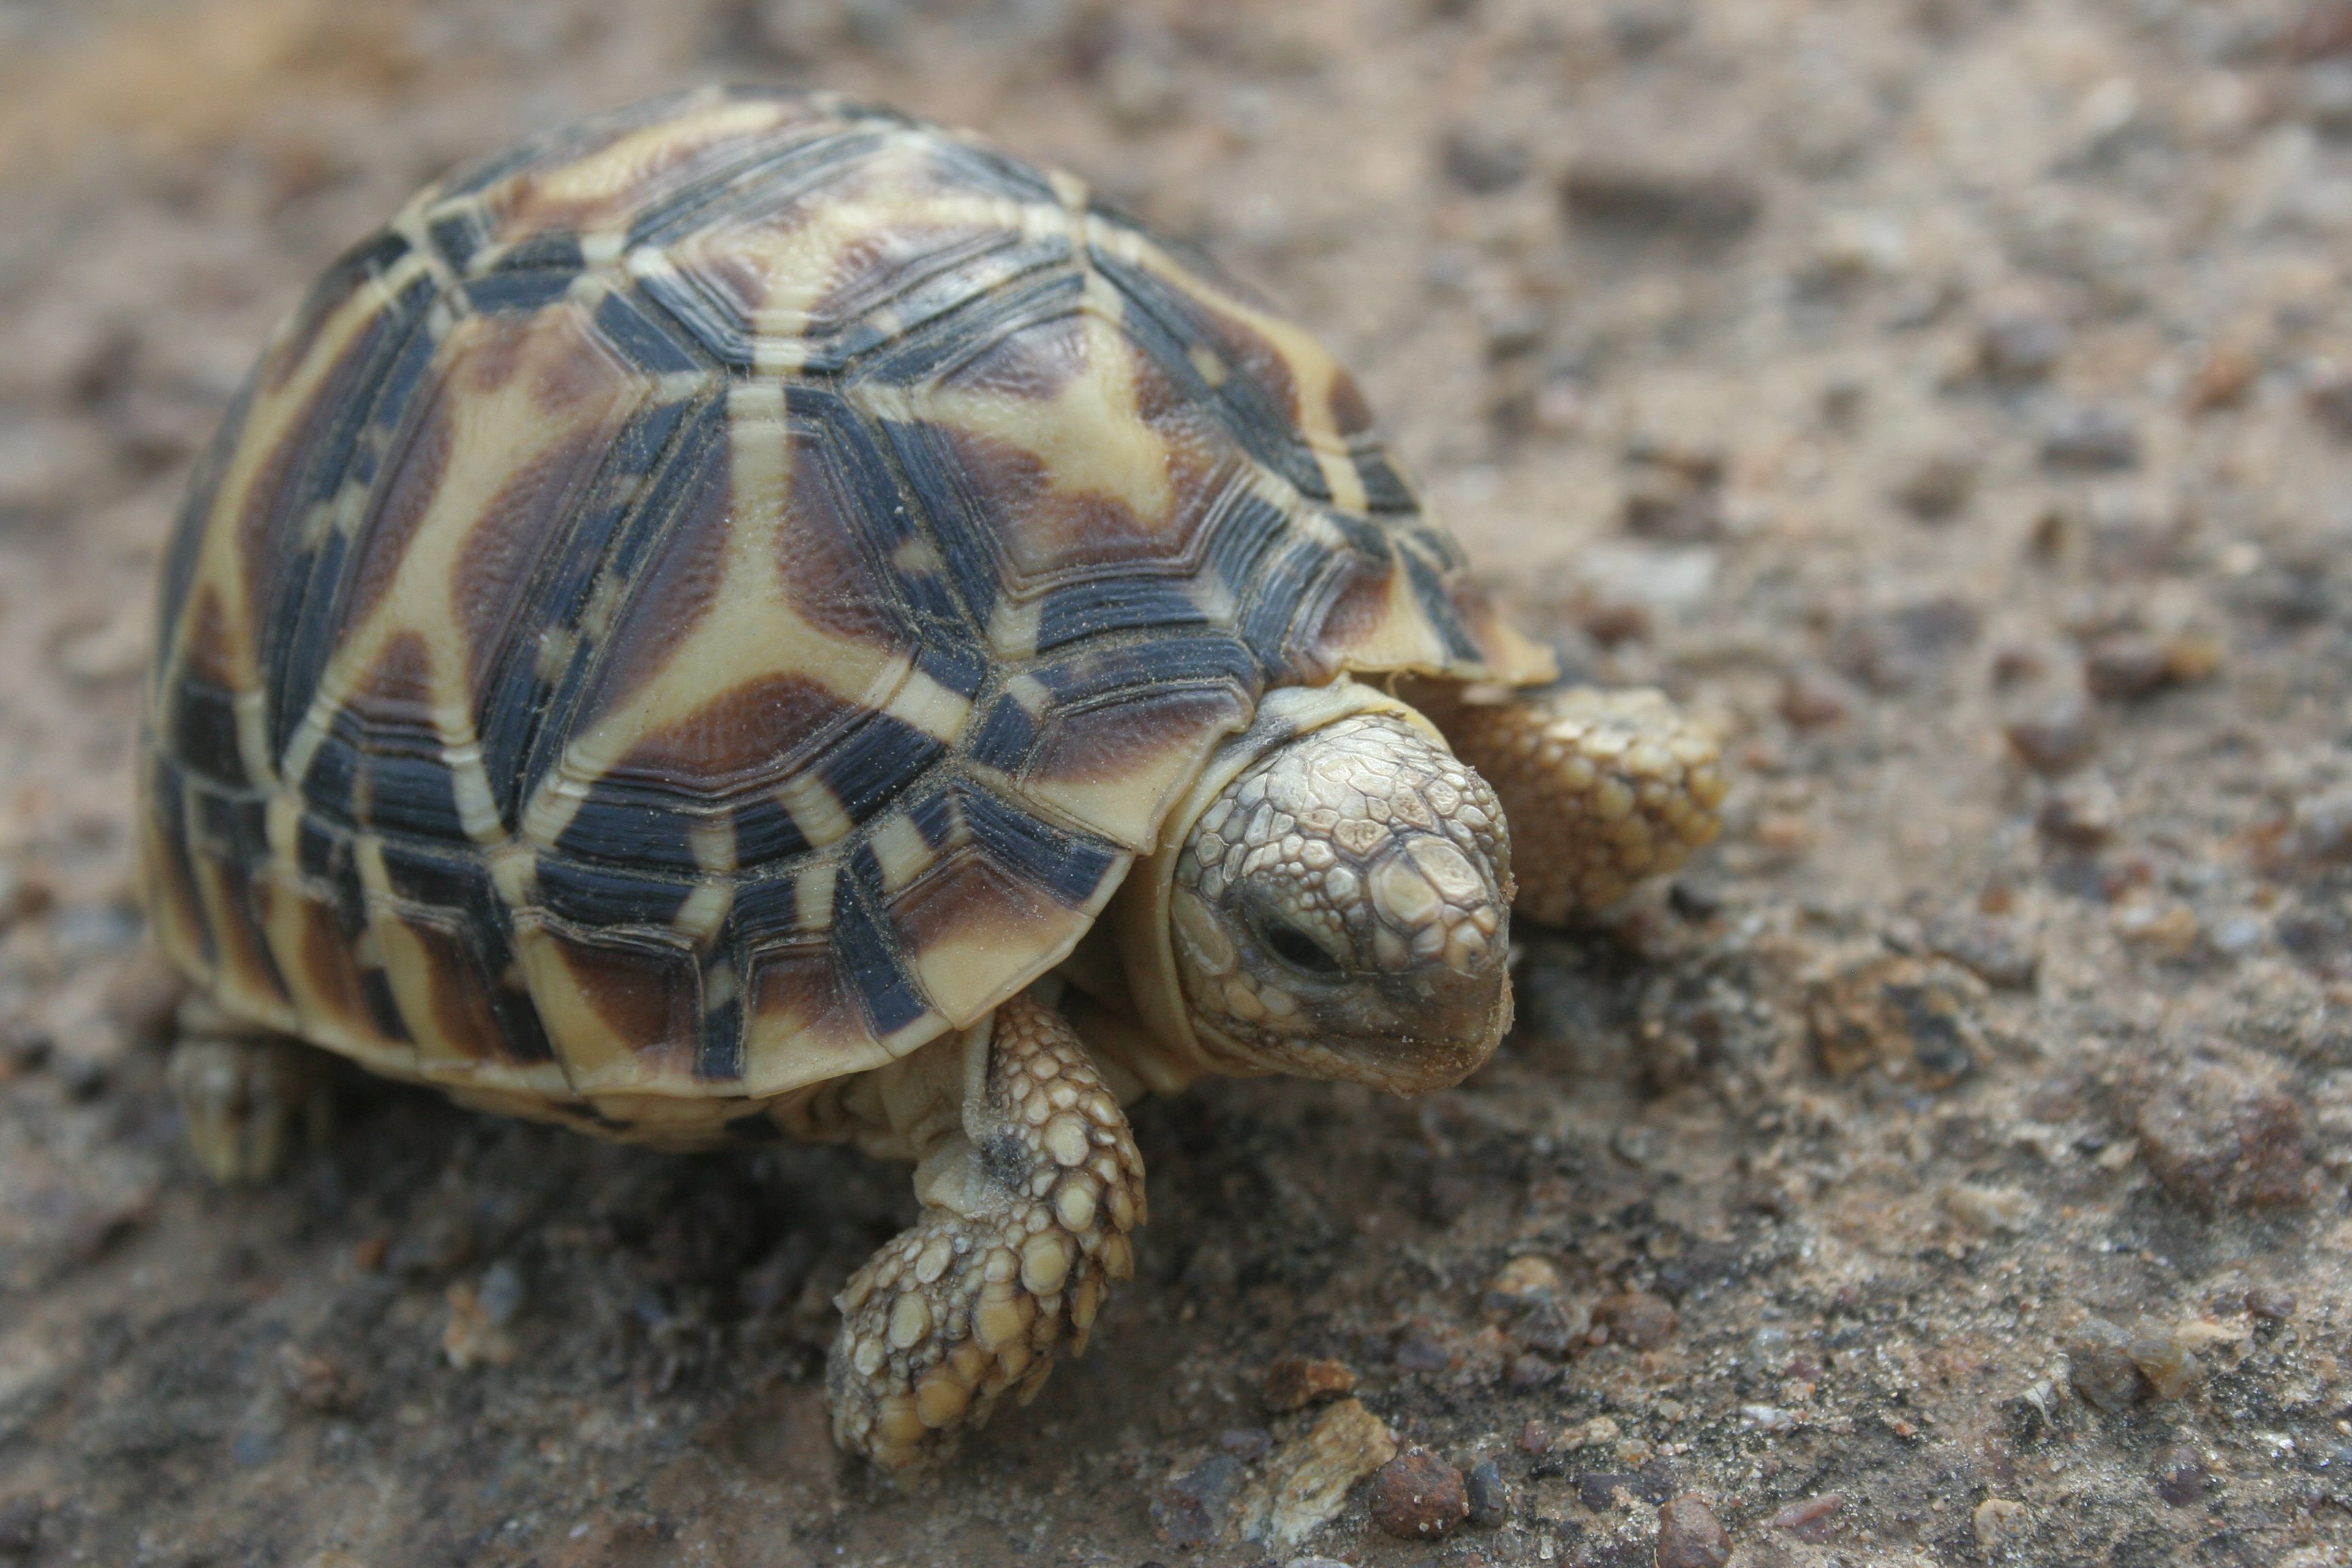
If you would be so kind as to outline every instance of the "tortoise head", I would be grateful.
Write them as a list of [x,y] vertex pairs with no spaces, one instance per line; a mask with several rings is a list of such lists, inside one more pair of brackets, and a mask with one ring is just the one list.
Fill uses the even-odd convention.
[[1484,1062],[1509,1026],[1508,919],[1513,889],[1503,812],[1488,784],[1421,729],[1391,714],[1370,712],[1286,739],[1231,781],[1192,823],[1175,867],[1167,910],[1176,967],[1192,1028],[1244,1057],[1247,1068],[1360,1082],[1402,1093],[1454,1085]]

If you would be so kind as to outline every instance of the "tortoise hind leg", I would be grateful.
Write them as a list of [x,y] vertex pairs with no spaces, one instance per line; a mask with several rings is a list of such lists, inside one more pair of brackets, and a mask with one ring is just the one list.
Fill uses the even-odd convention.
[[889,1470],[922,1469],[949,1457],[964,1429],[982,1425],[1008,1392],[1024,1403],[1041,1387],[1066,1332],[1073,1353],[1081,1353],[1108,1283],[1132,1272],[1130,1230],[1145,1217],[1141,1163],[1124,1116],[1066,1021],[1025,992],[999,1007],[991,1024],[940,1047],[962,1051],[956,1115],[933,1119],[929,1141],[912,1133],[916,1115],[893,1118],[924,1152],[915,1179],[924,1217],[878,1250],[835,1298],[844,1318],[828,1361],[828,1381],[836,1441]]
[[1510,833],[1517,913],[1540,922],[1558,924],[1575,912],[1598,909],[1626,894],[1638,881],[1678,868],[1694,850],[1716,837],[1726,785],[1717,741],[1655,689],[1607,690],[1581,685],[1554,691],[1513,693],[1496,702],[1475,702],[1443,689],[1412,694],[1457,753],[1491,784],[1503,806]]
[[316,1047],[288,1037],[230,1019],[199,997],[183,1006],[179,1034],[167,1064],[167,1080],[185,1122],[192,1150],[209,1175],[222,1186],[264,1182],[277,1173],[289,1151],[305,1136],[314,1142],[324,1135],[328,1110],[328,1079]]

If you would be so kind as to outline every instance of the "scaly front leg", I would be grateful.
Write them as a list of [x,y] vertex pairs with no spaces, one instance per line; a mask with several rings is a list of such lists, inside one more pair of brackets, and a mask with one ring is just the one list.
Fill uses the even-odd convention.
[[1131,1230],[1145,1219],[1142,1166],[1124,1115],[1065,1019],[1024,993],[1000,1007],[990,1023],[943,1047],[963,1051],[960,1119],[893,1115],[923,1150],[915,1184],[927,1213],[855,1273],[835,1301],[844,1317],[827,1364],[836,1441],[890,1470],[926,1468],[950,1455],[965,1429],[982,1425],[1007,1392],[1024,1402],[1041,1387],[1066,1331],[1073,1353],[1081,1353],[1108,1282],[1132,1273]]
[[1622,897],[1641,880],[1681,868],[1692,851],[1715,838],[1727,784],[1717,742],[1656,689],[1609,690],[1578,686],[1553,692],[1505,694],[1499,701],[1474,701],[1458,689],[1414,690],[1413,699],[1444,732],[1456,754],[1492,784],[1507,816],[1517,890],[1515,911],[1540,922],[1558,924],[1574,911],[1595,910]]

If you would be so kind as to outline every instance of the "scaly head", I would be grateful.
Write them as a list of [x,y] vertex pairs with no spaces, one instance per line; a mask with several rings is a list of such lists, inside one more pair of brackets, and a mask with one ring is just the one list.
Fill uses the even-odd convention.
[[1509,1025],[1508,918],[1513,893],[1507,827],[1492,789],[1422,730],[1388,713],[1347,718],[1283,742],[1235,777],[1193,822],[1175,868],[1169,910],[1176,965],[1193,1028],[1238,1050],[1253,1067],[1413,1092],[1452,1085],[1485,1062]]

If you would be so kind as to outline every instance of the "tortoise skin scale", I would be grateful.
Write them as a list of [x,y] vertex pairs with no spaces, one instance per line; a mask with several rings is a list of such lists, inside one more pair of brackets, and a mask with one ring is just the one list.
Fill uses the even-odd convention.
[[773,1131],[776,1107],[975,1022],[1068,955],[1219,741],[1246,725],[1267,689],[1381,670],[1520,684],[1549,678],[1550,659],[1491,614],[1454,541],[1424,516],[1343,368],[1263,300],[1089,197],[1082,184],[918,121],[821,96],[740,89],[678,96],[553,132],[443,180],[341,260],[272,341],[200,475],[168,554],[142,774],[142,858],[161,945],[226,1010],[480,1106],[673,1146]]

